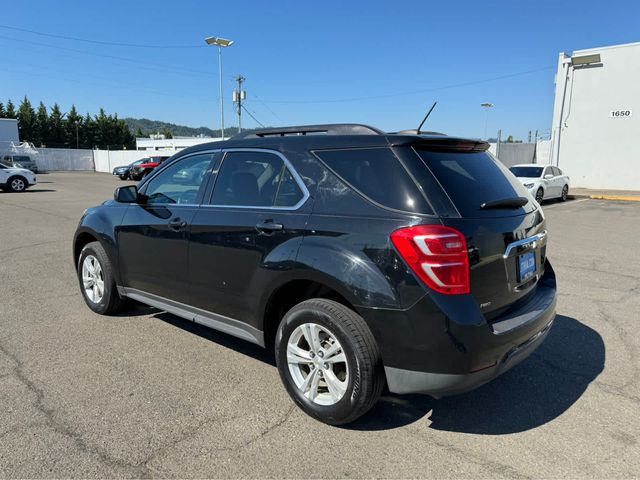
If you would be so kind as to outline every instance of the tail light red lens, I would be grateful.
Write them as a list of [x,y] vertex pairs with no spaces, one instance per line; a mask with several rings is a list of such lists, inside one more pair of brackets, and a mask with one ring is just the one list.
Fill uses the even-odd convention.
[[391,239],[398,252],[414,272],[428,287],[437,292],[445,294],[470,294],[470,283],[469,260],[466,241],[463,235],[456,229],[439,225],[419,225],[412,227],[404,228],[394,231],[391,235]]

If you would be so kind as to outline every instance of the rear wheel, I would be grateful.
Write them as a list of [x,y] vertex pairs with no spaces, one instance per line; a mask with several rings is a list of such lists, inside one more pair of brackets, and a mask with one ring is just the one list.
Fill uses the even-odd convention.
[[542,203],[544,196],[544,192],[541,186],[537,191],[535,197],[535,198],[539,205],[540,204]]
[[384,377],[380,355],[376,342],[369,328],[360,316],[340,303],[324,299],[311,299],[298,304],[287,313],[279,326],[276,338],[276,360],[281,378],[292,399],[309,415],[325,423],[336,425],[352,422],[365,413],[376,403],[384,385]]
[[114,313],[120,309],[123,305],[125,301],[118,295],[112,266],[102,245],[98,242],[91,242],[82,249],[78,262],[77,273],[82,294],[85,301],[91,310],[97,313],[106,315]]
[[26,190],[28,183],[25,178],[17,176],[10,178],[7,183],[7,189],[12,192],[22,192]]
[[568,197],[568,185],[564,185],[562,190],[561,197],[560,196],[561,201],[566,201]]

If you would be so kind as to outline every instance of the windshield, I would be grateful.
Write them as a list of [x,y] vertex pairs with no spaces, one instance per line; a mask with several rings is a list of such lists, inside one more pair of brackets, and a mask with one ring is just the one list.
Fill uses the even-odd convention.
[[511,167],[510,169],[511,173],[517,177],[536,178],[540,177],[542,173],[543,167],[529,167],[523,166],[525,167]]

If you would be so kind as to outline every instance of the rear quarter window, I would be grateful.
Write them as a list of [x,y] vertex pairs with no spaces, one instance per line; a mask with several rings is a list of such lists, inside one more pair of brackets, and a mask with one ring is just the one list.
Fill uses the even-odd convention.
[[416,151],[440,183],[460,213],[464,217],[493,216],[508,216],[521,213],[531,211],[535,208],[531,202],[519,209],[481,210],[479,206],[486,202],[517,197],[529,197],[528,191],[524,187],[509,171],[506,167],[486,152],[447,152],[416,149]]
[[360,149],[326,150],[313,152],[320,160],[342,180],[362,195],[375,203],[388,208],[408,212],[426,214],[434,213],[411,177],[400,161],[389,148],[367,148]]

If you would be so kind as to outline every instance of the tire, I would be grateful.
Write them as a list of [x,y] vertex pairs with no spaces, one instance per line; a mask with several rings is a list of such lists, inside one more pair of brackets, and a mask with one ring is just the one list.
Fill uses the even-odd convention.
[[9,178],[6,184],[7,185],[6,189],[11,192],[23,192],[27,189],[29,185],[27,180],[23,177],[19,176],[16,176]]
[[[381,358],[375,338],[361,316],[338,302],[324,299],[311,299],[300,303],[287,312],[279,325],[275,342],[275,355],[279,373],[287,391],[296,404],[309,415],[324,423],[338,425],[350,423],[369,411],[379,398],[385,382]],[[306,341],[314,330],[320,342],[320,348],[314,348]],[[294,355],[289,348],[298,348]],[[289,358],[302,361],[290,362]],[[305,384],[308,390],[304,394]]]
[[567,201],[568,196],[568,192],[569,188],[568,185],[564,185],[562,191],[560,199],[562,202]]
[[[102,245],[98,241],[87,244],[81,251],[78,262],[77,272],[80,288],[85,302],[90,309],[98,314],[107,315],[112,314],[121,309],[125,302],[118,294],[113,272],[113,268]],[[85,263],[91,264],[94,261],[94,274],[91,274],[91,270],[89,267],[85,272]],[[92,287],[86,287],[83,277],[85,275],[91,279],[90,283]],[[100,278],[102,282],[102,295],[100,296],[99,282]],[[97,263],[99,268],[98,272],[95,271],[95,263]]]
[[544,198],[544,192],[542,187],[540,187],[537,191],[535,197],[535,198],[538,203],[538,204],[542,204],[542,202]]

